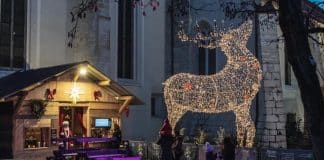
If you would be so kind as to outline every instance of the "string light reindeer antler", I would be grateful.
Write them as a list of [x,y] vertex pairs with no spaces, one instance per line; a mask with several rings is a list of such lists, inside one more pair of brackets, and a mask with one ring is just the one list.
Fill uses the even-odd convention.
[[[195,33],[192,35],[187,34],[183,26],[184,26],[184,22],[182,21],[179,22],[179,28],[180,28],[177,34],[178,38],[183,42],[192,42],[198,45],[198,47],[200,47],[212,49],[219,47],[220,47],[219,44],[221,38],[224,34],[225,33],[225,29],[220,28],[222,27],[217,26],[217,24],[216,20],[212,21],[214,22],[213,27],[211,31],[204,31],[200,25],[196,21],[195,29]],[[222,20],[222,24],[224,23]]]

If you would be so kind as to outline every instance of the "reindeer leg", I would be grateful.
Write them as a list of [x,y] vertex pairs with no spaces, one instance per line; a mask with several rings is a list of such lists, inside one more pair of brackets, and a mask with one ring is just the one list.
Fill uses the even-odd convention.
[[240,115],[242,114],[237,111],[235,111],[236,121],[236,139],[239,147],[243,147],[244,134],[243,119],[241,118],[244,118]]
[[168,110],[168,118],[171,126],[174,131],[175,128],[177,123],[180,119],[180,118],[187,112],[179,107],[177,107],[171,110]]
[[256,131],[254,121],[252,119],[250,113],[249,115],[249,110],[246,110],[246,112],[247,112],[245,117],[247,133],[247,137],[246,141],[247,147],[252,148],[254,144]]
[[[249,113],[249,105],[243,105],[245,106],[240,106],[236,111],[235,109],[236,118],[237,134],[237,138],[239,146],[249,147],[253,147],[255,135],[255,129],[254,122],[253,122]],[[244,142],[245,139],[245,144]]]

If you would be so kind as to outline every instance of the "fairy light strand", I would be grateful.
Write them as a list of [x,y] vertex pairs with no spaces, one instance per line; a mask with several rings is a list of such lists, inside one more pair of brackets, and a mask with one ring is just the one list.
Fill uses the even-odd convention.
[[165,102],[167,106],[168,118],[173,128],[174,128],[177,122],[187,111],[209,113],[219,113],[223,112],[234,111],[236,118],[236,124],[237,138],[239,145],[243,145],[244,134],[246,134],[246,146],[252,147],[255,135],[255,127],[249,112],[250,106],[252,101],[259,89],[262,77],[262,73],[259,62],[256,58],[246,47],[247,42],[252,32],[252,21],[249,20],[241,25],[239,28],[230,30],[227,32],[220,33],[220,38],[216,46],[219,46],[222,50],[227,58],[227,63],[221,71],[212,75],[195,75],[187,73],[180,73],[171,77],[165,81],[164,92]]
[[[194,35],[190,35],[186,33],[183,27],[184,23],[183,21],[180,21],[179,28],[180,28],[177,34],[178,38],[183,42],[191,42],[197,44],[199,48],[200,47],[212,49],[219,47],[219,42],[221,38],[225,32],[225,30],[218,26],[217,25],[216,20],[214,20],[214,24],[212,30],[207,33],[204,33],[198,23],[196,21],[195,29],[196,31]],[[223,21],[222,24],[224,23]]]

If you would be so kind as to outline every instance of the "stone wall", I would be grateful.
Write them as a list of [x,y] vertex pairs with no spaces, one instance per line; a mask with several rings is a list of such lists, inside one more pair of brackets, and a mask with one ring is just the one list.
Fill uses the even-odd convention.
[[259,32],[260,36],[259,43],[261,58],[260,60],[262,64],[263,74],[263,88],[260,92],[264,96],[262,99],[264,106],[262,109],[262,114],[259,114],[257,129],[258,145],[262,147],[279,148],[286,148],[286,133],[285,129],[286,115],[283,104],[283,100],[282,87],[280,76],[280,65],[278,48],[277,35],[278,23],[276,20],[276,16],[270,17],[266,15],[261,14],[259,17],[259,25]]
[[[98,8],[96,12],[92,10],[88,11],[85,19],[80,19],[79,21],[77,33],[73,43],[73,47],[67,49],[67,57],[70,61],[74,62],[83,61],[88,61],[97,67],[106,74],[111,76],[114,78],[115,69],[114,64],[115,64],[110,51],[111,44],[110,37],[111,26],[110,7],[110,0],[99,0],[97,4]],[[70,8],[76,7],[79,2],[70,3],[69,9]],[[70,28],[72,23],[69,20],[67,23]]]

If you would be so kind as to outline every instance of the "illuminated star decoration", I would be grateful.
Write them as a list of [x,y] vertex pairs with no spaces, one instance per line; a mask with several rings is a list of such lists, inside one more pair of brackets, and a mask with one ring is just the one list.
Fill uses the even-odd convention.
[[69,97],[73,99],[72,100],[73,104],[76,104],[78,98],[79,100],[80,96],[80,95],[84,94],[76,84],[76,82],[73,82],[73,85],[70,91],[68,92],[64,92],[70,95]]
[[253,145],[255,134],[255,127],[250,115],[250,105],[252,101],[259,89],[262,77],[262,73],[259,62],[256,58],[246,47],[246,43],[252,32],[252,21],[248,20],[236,29],[233,29],[223,33],[219,40],[217,40],[217,47],[219,45],[227,58],[227,63],[221,71],[212,75],[195,75],[187,73],[180,73],[173,76],[166,80],[164,84],[164,92],[165,102],[167,106],[168,118],[172,127],[174,128],[179,119],[188,111],[204,113],[218,113],[231,111],[235,112],[236,122],[237,139],[240,146],[242,146],[244,137],[246,133],[246,145],[251,148]]

